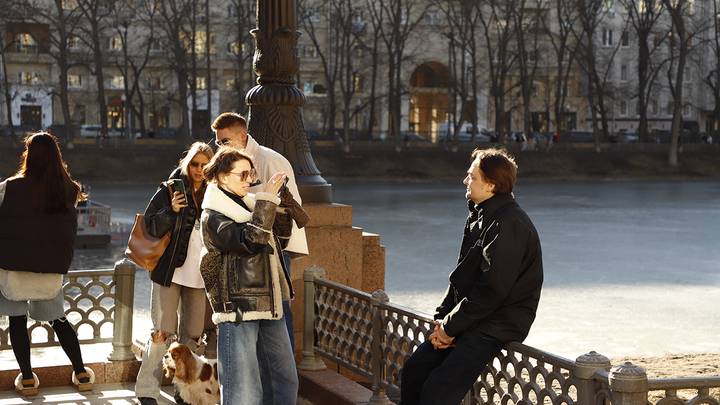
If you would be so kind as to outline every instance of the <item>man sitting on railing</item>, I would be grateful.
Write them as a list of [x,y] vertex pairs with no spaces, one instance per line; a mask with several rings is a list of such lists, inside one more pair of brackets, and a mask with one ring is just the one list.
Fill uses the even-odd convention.
[[536,313],[543,279],[541,249],[538,234],[530,219],[515,201],[512,192],[516,179],[517,167],[512,157],[503,150],[494,149],[476,150],[472,153],[473,160],[464,180],[470,213],[466,222],[457,266],[449,277],[450,283],[442,303],[435,314],[436,326],[429,340],[420,345],[404,365],[401,378],[401,405],[430,404],[458,404],[492,358],[499,353],[505,343],[512,341],[522,341],[527,335]]

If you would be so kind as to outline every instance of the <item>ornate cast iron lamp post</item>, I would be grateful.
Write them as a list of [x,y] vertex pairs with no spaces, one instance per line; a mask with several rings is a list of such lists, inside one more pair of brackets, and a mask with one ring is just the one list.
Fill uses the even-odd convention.
[[248,131],[259,143],[271,148],[284,155],[290,162],[294,169],[300,191],[304,202],[322,203],[332,203],[331,187],[322,176],[312,157],[304,127],[301,108],[305,101],[304,94],[296,85],[295,78],[299,68],[299,62],[297,54],[297,41],[300,34],[297,30],[296,0],[257,0],[256,7],[257,28],[251,31],[256,43],[256,48],[253,60],[253,68],[258,77],[256,86],[249,91],[246,97],[246,102],[249,107]]

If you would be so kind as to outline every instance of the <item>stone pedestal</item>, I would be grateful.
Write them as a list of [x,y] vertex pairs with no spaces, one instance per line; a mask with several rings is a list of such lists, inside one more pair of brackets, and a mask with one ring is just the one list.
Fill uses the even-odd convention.
[[292,259],[292,281],[296,296],[292,304],[294,319],[294,328],[296,355],[300,354],[302,349],[302,334],[304,322],[304,302],[303,273],[306,268],[317,265],[325,270],[326,279],[337,282],[368,292],[384,288],[385,258],[385,249],[380,243],[380,237],[375,234],[366,233],[360,228],[352,226],[352,206],[337,204],[311,204],[302,205],[310,216],[311,220],[306,229],[310,255]]

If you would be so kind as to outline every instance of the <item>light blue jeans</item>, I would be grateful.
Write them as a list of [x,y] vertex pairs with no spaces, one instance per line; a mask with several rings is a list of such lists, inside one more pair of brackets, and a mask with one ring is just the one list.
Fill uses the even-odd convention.
[[296,405],[298,389],[298,376],[287,330],[284,320],[260,320],[258,321],[225,322],[218,325],[218,364],[221,389],[221,404],[234,405]]

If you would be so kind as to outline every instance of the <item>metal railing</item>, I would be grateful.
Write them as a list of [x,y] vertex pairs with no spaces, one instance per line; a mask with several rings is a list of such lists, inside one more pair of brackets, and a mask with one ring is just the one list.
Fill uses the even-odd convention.
[[[418,346],[427,339],[434,328],[433,320],[427,315],[390,303],[385,291],[379,290],[370,294],[324,279],[324,271],[318,267],[306,269],[304,274],[305,318],[303,358],[298,367],[303,370],[325,369],[324,358],[369,379],[373,386],[369,404],[388,404],[399,396],[401,370],[404,363]],[[463,405],[480,404],[504,404],[513,403],[565,405],[671,405],[720,404],[712,395],[711,389],[720,387],[720,377],[665,379],[648,379],[643,369],[630,363],[612,367],[608,358],[593,351],[579,357],[574,361],[518,343],[510,343],[489,363],[463,401]],[[678,395],[678,390],[684,390],[685,395]]]
[[[109,360],[127,360],[135,357],[131,350],[132,342],[132,325],[135,275],[136,266],[131,262],[124,259],[115,264],[114,269],[69,271],[65,277],[63,286],[65,305],[65,316],[73,325],[78,334],[78,339],[81,344],[112,342],[113,347]],[[46,347],[60,345],[53,329],[48,323],[35,321],[28,327],[33,347]],[[7,325],[0,327],[0,350],[11,349]]]

